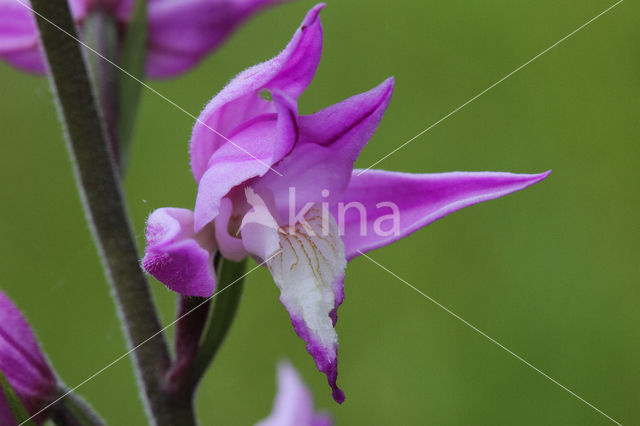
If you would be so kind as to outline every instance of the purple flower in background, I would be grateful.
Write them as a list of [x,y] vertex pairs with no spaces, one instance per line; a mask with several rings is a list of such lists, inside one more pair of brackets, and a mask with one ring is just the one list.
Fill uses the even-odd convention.
[[332,426],[333,423],[331,417],[327,414],[314,414],[313,401],[309,391],[292,365],[288,363],[283,363],[278,366],[278,392],[274,402],[273,410],[270,416],[256,424],[256,426]]
[[[0,368],[30,414],[38,411],[55,397],[57,388],[57,380],[42,352],[35,337],[26,320],[19,310],[7,296],[0,292]],[[6,401],[0,391],[0,425],[11,425],[15,424],[14,418],[10,411]]]
[[319,370],[326,374],[335,400],[342,403],[345,394],[336,385],[338,338],[335,329],[337,309],[343,300],[343,279],[347,262],[361,253],[389,244],[446,215],[467,206],[515,192],[544,179],[549,174],[473,173],[412,174],[374,170],[361,172],[353,169],[356,159],[375,131],[391,98],[394,82],[391,78],[367,92],[357,95],[310,115],[298,115],[297,99],[312,80],[321,56],[323,32],[318,14],[324,5],[318,5],[310,11],[286,48],[275,58],[246,70],[237,76],[206,106],[193,130],[190,150],[192,171],[199,186],[193,215],[185,212],[180,220],[163,209],[150,215],[148,230],[148,245],[144,263],[150,273],[174,290],[183,294],[204,296],[213,295],[215,280],[210,260],[215,248],[226,258],[237,260],[250,256],[265,262],[281,292],[280,300],[289,312],[296,333],[303,339]]
[[[175,76],[188,70],[196,65],[209,53],[221,44],[236,27],[262,8],[284,1],[276,0],[148,0],[148,32],[146,72],[149,78],[166,78]],[[0,58],[25,71],[41,74],[46,70],[43,54],[40,48],[38,31],[33,13],[23,5],[29,5],[29,0],[0,0]],[[132,12],[133,0],[69,0],[73,17],[80,27],[91,13],[98,10],[107,12],[115,19],[122,33],[126,33],[126,27]]]

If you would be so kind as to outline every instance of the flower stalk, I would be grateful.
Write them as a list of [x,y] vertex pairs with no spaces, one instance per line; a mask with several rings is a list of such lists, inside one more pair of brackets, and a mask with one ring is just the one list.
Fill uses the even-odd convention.
[[191,377],[191,383],[195,387],[212,362],[225,339],[235,318],[241,297],[243,288],[246,265],[246,259],[239,262],[235,262],[222,258],[219,265],[218,284],[218,291],[214,296],[215,303],[200,345],[200,349],[194,361]]
[[[210,298],[181,296],[178,314],[179,321],[176,333],[176,361],[167,376],[167,390],[174,395],[194,395],[200,381],[213,361],[224,341],[234,321],[242,294],[246,265],[246,260],[235,262],[221,258],[218,264],[218,285],[216,293]],[[209,307],[213,299],[213,308]]]
[[189,376],[189,373],[200,349],[200,342],[207,323],[209,315],[211,303],[211,299],[207,298],[184,296],[179,296],[175,340],[175,360],[171,368],[167,374],[166,381],[167,389],[174,392],[194,392],[196,386],[187,386],[185,378]]
[[161,381],[170,364],[169,353],[147,283],[138,263],[138,254],[126,211],[119,178],[115,165],[109,153],[109,139],[91,83],[79,44],[69,35],[78,38],[67,0],[31,0],[37,16],[37,21],[50,72],[51,85],[57,100],[59,114],[64,127],[68,147],[84,209],[110,284],[129,348],[135,349],[132,353],[133,363],[150,424],[161,426],[191,424],[183,422],[181,414],[168,403]]

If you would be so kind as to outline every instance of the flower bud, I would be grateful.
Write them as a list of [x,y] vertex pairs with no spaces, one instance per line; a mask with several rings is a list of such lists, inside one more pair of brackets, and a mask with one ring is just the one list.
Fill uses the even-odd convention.
[[[7,296],[0,291],[0,369],[4,374],[27,410],[31,414],[35,414],[50,402],[56,396],[57,382],[56,377],[39,346],[38,342],[24,316]],[[0,425],[11,425],[15,422],[4,396],[0,396]]]

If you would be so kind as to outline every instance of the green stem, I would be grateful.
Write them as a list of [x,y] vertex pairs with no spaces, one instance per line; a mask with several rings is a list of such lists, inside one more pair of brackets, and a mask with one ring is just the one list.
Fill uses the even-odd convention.
[[146,279],[138,263],[138,253],[126,211],[119,179],[108,150],[108,139],[91,84],[80,46],[72,37],[78,38],[67,0],[32,0],[31,3],[37,15],[37,22],[49,65],[52,87],[58,101],[58,111],[63,124],[79,190],[85,211],[114,296],[129,348],[135,349],[132,353],[133,362],[148,417],[152,424],[160,426],[175,426],[185,424],[172,410],[161,382],[170,364],[169,353]]
[[226,336],[235,318],[242,293],[246,264],[246,260],[235,262],[222,258],[219,267],[217,294],[214,297],[215,304],[200,345],[200,349],[195,359],[187,381],[188,386],[195,388],[214,359]]

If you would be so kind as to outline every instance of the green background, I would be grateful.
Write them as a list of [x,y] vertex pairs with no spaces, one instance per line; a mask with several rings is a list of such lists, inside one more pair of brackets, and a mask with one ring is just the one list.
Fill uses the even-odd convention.
[[[484,170],[526,172],[555,171],[545,182],[513,195],[460,211],[370,256],[623,424],[640,424],[640,302],[639,149],[640,75],[638,4],[627,0],[377,166],[384,169],[417,172]],[[276,361],[290,358],[312,390],[319,409],[330,411],[340,425],[606,425],[607,419],[363,257],[348,265],[345,301],[339,312],[340,382],[348,397],[342,407],[332,402],[327,384],[295,335],[267,270],[261,269],[249,276],[236,324],[198,394],[198,412],[204,425],[250,425],[269,414],[275,391]],[[380,128],[357,162],[365,168],[614,3],[600,0],[479,1],[339,1],[332,1],[322,13],[325,32],[324,55],[315,79],[300,101],[300,111],[306,114],[373,87],[391,74],[396,77],[395,94]],[[28,316],[55,368],[69,386],[79,383],[126,351],[102,269],[84,219],[46,78],[28,76],[0,63],[0,271],[0,285]],[[189,171],[187,147],[193,120],[148,91],[144,95],[130,170],[125,183],[128,204],[141,248],[146,215],[162,206],[193,207],[196,188]],[[279,53],[313,2],[298,1],[266,11],[238,30],[223,47],[193,71],[173,81],[151,82],[152,86],[195,115],[238,71]],[[123,360],[78,390],[112,425],[142,425],[144,420],[129,360]],[[174,318],[174,295],[154,280],[151,284],[166,324]]]

